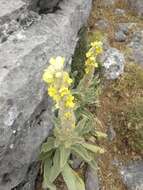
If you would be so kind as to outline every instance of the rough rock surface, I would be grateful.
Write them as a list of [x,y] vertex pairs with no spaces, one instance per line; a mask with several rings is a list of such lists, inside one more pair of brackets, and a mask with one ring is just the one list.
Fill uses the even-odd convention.
[[125,16],[126,13],[124,9],[120,9],[119,8],[115,9],[115,14],[119,16]]
[[138,31],[134,32],[133,36],[129,45],[128,44],[129,51],[130,49],[128,57],[131,58],[129,59],[135,63],[139,64],[143,66],[143,52],[142,54],[143,50],[143,29],[142,31]]
[[108,50],[104,52],[101,58],[101,61],[103,69],[103,73],[106,79],[107,78],[109,80],[113,80],[118,78],[123,72],[124,71],[124,67],[125,61],[124,56],[120,51],[115,48],[108,48],[110,49],[106,49]]
[[47,9],[52,10],[55,6],[56,8],[57,4],[62,0],[25,0],[28,4],[30,8],[35,10],[36,9],[39,7],[39,8],[45,10],[43,9]]
[[[77,35],[79,30],[85,23],[89,14],[91,6],[91,0],[71,0],[69,1],[65,0],[59,5],[63,8],[54,14],[45,15],[41,20],[33,25],[25,31],[18,31],[11,35],[9,39],[0,45],[0,190],[10,190],[17,186],[17,189],[29,183],[27,177],[28,168],[37,160],[38,151],[41,144],[48,135],[51,128],[51,119],[52,115],[49,101],[47,99],[45,86],[41,80],[43,69],[47,67],[47,64],[50,57],[60,55],[65,57],[67,62],[70,62],[72,55],[73,55],[77,40]],[[32,190],[32,187],[25,189]]]
[[125,35],[129,34],[129,31],[134,28],[136,28],[136,23],[129,22],[127,23],[120,23],[117,25],[118,31],[120,31],[121,33],[121,31],[125,34],[127,34]]
[[17,15],[20,14],[20,11],[25,8],[26,4],[21,0],[0,0],[0,24],[1,24],[5,21],[9,20],[10,19],[16,18]]
[[126,34],[122,31],[119,31],[115,33],[115,40],[119,42],[125,42],[127,38]]
[[122,167],[120,171],[124,184],[127,186],[128,190],[143,190],[143,161],[133,161],[126,166]]
[[99,190],[100,189],[98,176],[97,172],[89,167],[88,168],[86,172],[86,190]]
[[102,19],[101,19],[95,23],[95,25],[98,29],[103,30],[105,30],[109,28],[110,26],[108,20]]
[[143,16],[143,1],[141,0],[128,0],[129,4],[132,8],[139,16]]

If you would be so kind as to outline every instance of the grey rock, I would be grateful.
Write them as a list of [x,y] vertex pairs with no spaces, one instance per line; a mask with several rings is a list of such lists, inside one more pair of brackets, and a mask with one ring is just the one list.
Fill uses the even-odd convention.
[[86,190],[99,190],[100,188],[98,176],[97,171],[94,170],[89,167],[88,166],[86,173],[86,177],[85,175],[86,179]]
[[127,38],[126,34],[122,31],[119,31],[115,33],[115,40],[118,42],[125,42]]
[[74,155],[72,155],[72,161],[73,161],[72,165],[71,165],[73,169],[77,169],[81,167],[80,166],[82,162],[82,160],[81,160]]
[[25,0],[28,5],[29,5],[30,9],[35,10],[37,10],[39,8],[41,10],[47,10],[45,9],[53,10],[54,6],[55,8],[61,0]]
[[55,7],[57,6],[60,1],[61,0],[51,0],[53,1],[49,0],[40,0],[39,3],[39,5],[40,9],[45,10],[43,9],[47,9],[51,10]]
[[128,164],[129,165],[123,166],[121,167],[120,172],[122,178],[125,185],[127,186],[128,190],[143,190],[143,161],[133,161]]
[[115,10],[115,14],[118,16],[125,16],[126,13],[124,9],[118,9],[120,8],[116,9]]
[[52,119],[51,104],[47,96],[46,87],[41,79],[43,71],[48,65],[48,61],[51,57],[60,55],[65,57],[68,66],[74,53],[75,46],[78,39],[78,30],[86,23],[91,7],[91,0],[72,0],[68,1],[64,0],[60,5],[62,9],[59,13],[46,15],[39,21],[24,31],[19,30],[15,33],[4,43],[0,44],[0,190],[10,190],[20,184],[31,184],[31,182],[25,181],[29,167],[38,160],[37,159],[41,143],[47,138],[52,127],[51,117]]
[[98,29],[103,30],[105,30],[109,28],[109,24],[108,20],[102,19],[98,21],[97,21],[95,25]]
[[119,23],[118,26],[118,31],[122,31],[124,34],[128,34],[129,32],[130,27],[129,29],[128,24],[128,23]]
[[143,31],[135,31],[133,35],[131,41],[128,45],[127,47],[130,49],[130,54],[129,52],[128,58],[133,62],[139,64],[143,66],[143,52],[142,54],[143,50]]
[[104,52],[101,58],[101,61],[103,69],[103,73],[106,79],[107,78],[109,80],[113,80],[118,78],[122,73],[123,75],[124,69],[125,60],[124,56],[118,49],[114,48],[109,48],[108,50]]
[[27,29],[29,27],[33,24],[37,22],[41,19],[41,16],[37,13],[33,11],[25,11],[27,12],[23,12],[20,16],[19,15],[18,22],[23,29]]
[[25,181],[17,186],[18,187],[16,187],[12,190],[35,190],[35,183],[37,176],[38,170],[39,172],[39,167],[40,165],[36,163],[33,163],[30,167],[25,177]]
[[129,5],[139,16],[143,16],[143,1],[141,0],[128,0],[129,4]]
[[10,35],[14,33],[16,31],[20,29],[20,27],[19,23],[14,20],[12,20],[8,23],[4,23],[4,24],[0,26],[0,43],[2,43],[6,41]]
[[22,11],[23,10],[25,9],[26,5],[22,0],[0,0],[0,9],[1,7],[0,16],[0,24],[2,24],[8,21],[8,20],[12,20],[18,18],[18,17]]
[[123,33],[127,35],[131,29],[136,28],[136,23],[119,23],[117,27],[118,27],[118,31],[122,31]]
[[112,141],[116,138],[116,133],[113,127],[111,126],[110,125],[107,131],[108,138],[111,142]]

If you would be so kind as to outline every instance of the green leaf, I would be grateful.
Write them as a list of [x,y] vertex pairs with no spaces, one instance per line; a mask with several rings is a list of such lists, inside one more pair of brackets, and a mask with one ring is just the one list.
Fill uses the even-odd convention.
[[49,137],[47,141],[48,142],[43,143],[41,150],[41,152],[44,152],[45,153],[53,149],[54,149],[54,145],[55,139],[54,137]]
[[86,108],[82,108],[80,111],[81,115],[85,116],[90,119],[94,121],[94,115],[87,109]]
[[47,188],[45,189],[49,188],[51,190],[56,190],[56,189],[55,185],[50,182],[49,181],[49,173],[51,170],[52,162],[51,158],[49,158],[45,160],[44,164],[44,168],[43,183],[43,188]]
[[62,172],[63,177],[67,185],[68,189],[69,190],[85,190],[85,186],[83,181],[78,175],[76,172],[74,172],[68,164],[66,164]]
[[88,162],[89,162],[93,159],[92,158],[89,153],[82,145],[78,144],[71,147],[71,148],[74,153],[85,161]]
[[94,135],[98,137],[99,138],[107,138],[107,134],[97,131],[96,131]]
[[92,151],[91,152],[103,154],[105,152],[104,149],[103,149],[98,146],[87,143],[82,143],[82,146],[88,150]]
[[84,128],[86,123],[88,120],[88,118],[87,117],[83,117],[77,124],[75,129],[79,135],[82,135],[83,133]]
[[62,170],[62,168],[60,166],[60,151],[61,150],[57,149],[54,156],[53,161],[53,167],[52,165],[51,170],[49,174],[49,181],[52,183],[58,176]]
[[[61,126],[61,122],[60,118],[53,116],[53,123],[55,127],[60,127]],[[57,113],[57,115],[58,115],[58,114]]]
[[63,168],[67,162],[70,155],[71,150],[66,148],[64,147],[66,146],[61,146],[60,149],[60,168]]
[[92,161],[88,163],[93,170],[97,171],[98,168],[96,160],[92,160]]
[[39,156],[39,160],[44,161],[50,157],[52,156],[53,152],[53,150],[50,151],[45,153],[43,152],[41,152]]

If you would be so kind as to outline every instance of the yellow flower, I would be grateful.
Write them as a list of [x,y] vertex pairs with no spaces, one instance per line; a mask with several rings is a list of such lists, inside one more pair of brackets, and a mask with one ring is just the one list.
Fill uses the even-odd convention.
[[57,100],[58,94],[57,93],[57,89],[54,87],[50,86],[48,89],[48,93],[50,97],[51,97],[55,100]]
[[85,68],[85,73],[88,74],[91,70],[89,67],[87,68]]
[[61,78],[62,76],[62,72],[57,72],[55,75],[56,78]]
[[60,92],[61,97],[65,96],[66,95],[70,94],[70,92],[68,88],[64,87],[62,87],[59,92]]
[[96,52],[96,54],[98,54],[102,53],[103,49],[102,46],[103,48],[103,43],[100,41],[94,41],[96,42],[92,42],[91,45],[92,48],[95,48]]
[[58,71],[63,70],[64,66],[65,58],[59,56],[55,58],[51,58],[49,62],[51,64],[55,70],[56,71]]
[[74,81],[70,78],[68,73],[66,72],[64,72],[64,82],[68,84],[69,85]]
[[98,66],[98,63],[96,61],[94,64],[95,68],[99,67]]
[[71,112],[66,112],[64,115],[65,119],[69,119],[67,120],[71,119],[72,115]]
[[72,124],[72,128],[75,128],[77,126],[74,124]]
[[71,95],[67,96],[66,101],[65,107],[66,106],[68,108],[74,108],[75,104],[73,101],[74,101],[74,96]]
[[87,59],[85,63],[86,66],[93,66],[94,67],[95,60]]
[[86,57],[88,58],[92,56],[93,56],[93,53],[92,49],[88,49],[90,50],[86,53]]
[[53,81],[53,75],[46,70],[45,71],[42,77],[43,81],[47,83],[52,83]]

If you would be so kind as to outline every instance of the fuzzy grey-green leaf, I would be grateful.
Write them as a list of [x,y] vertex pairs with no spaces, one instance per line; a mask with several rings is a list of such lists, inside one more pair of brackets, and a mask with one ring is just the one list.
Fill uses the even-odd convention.
[[47,141],[48,142],[43,143],[42,147],[41,152],[47,152],[54,148],[54,144],[55,140],[53,137],[49,137]]
[[65,146],[61,146],[60,149],[60,168],[63,168],[67,162],[70,155],[70,151],[72,150],[65,148]]
[[85,190],[85,186],[83,181],[78,175],[76,172],[74,172],[68,164],[66,164],[63,170],[62,174],[65,181],[67,185],[68,189],[69,190]]
[[74,153],[79,157],[83,159],[84,161],[89,162],[93,159],[92,158],[89,153],[82,145],[78,144],[73,146],[71,147],[73,148],[71,148],[73,152]]
[[82,143],[82,146],[88,150],[92,152],[97,153],[103,154],[105,152],[104,149],[103,149],[98,146],[87,143]]
[[53,164],[51,168],[51,171],[49,175],[49,181],[52,183],[58,176],[62,170],[62,168],[60,166],[60,151],[61,150],[57,149],[54,156],[53,160]]

